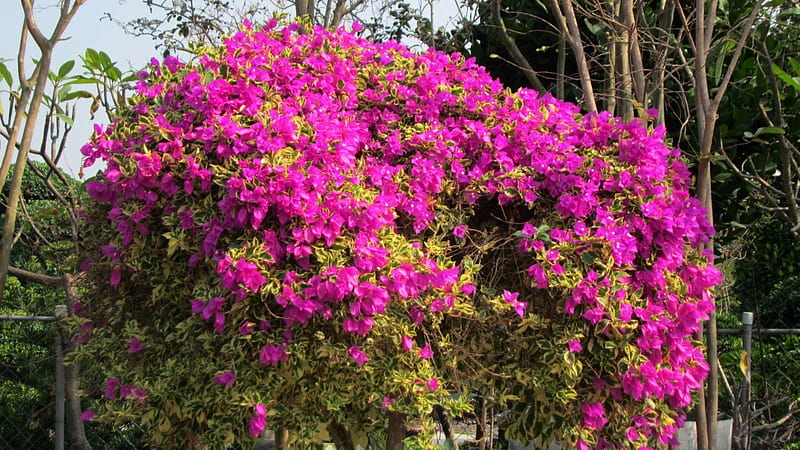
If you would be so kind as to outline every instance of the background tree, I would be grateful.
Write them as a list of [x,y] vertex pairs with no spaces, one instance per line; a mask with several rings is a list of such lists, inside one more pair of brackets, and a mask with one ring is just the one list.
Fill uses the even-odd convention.
[[[763,49],[750,44],[759,41],[769,42],[767,29],[781,16],[780,11],[792,10],[790,2],[773,2],[761,15],[763,2],[682,2],[666,1],[653,3],[628,1],[602,2],[580,1],[553,1],[546,4],[531,2],[479,3],[483,25],[476,28],[478,55],[499,74],[520,80],[525,74],[526,84],[581,100],[586,109],[610,109],[629,119],[650,120],[648,108],[658,109],[656,121],[668,124],[675,144],[688,151],[697,172],[697,190],[713,219],[712,205],[729,206],[718,210],[717,215],[723,217],[735,214],[738,207],[727,195],[732,189],[720,185],[720,196],[712,197],[711,164],[722,170],[720,180],[737,172],[736,166],[721,166],[714,156],[725,138],[715,128],[720,122],[726,135],[736,121],[717,120],[717,115],[748,114],[738,104],[741,98],[738,94],[726,97],[727,89],[740,89],[744,80],[752,79],[754,50],[764,55]],[[791,212],[796,187],[791,180],[792,162],[784,162],[782,166],[791,169],[771,178],[759,188],[761,192],[770,191],[771,207]],[[782,136],[781,132],[765,123],[746,132],[751,136]],[[713,424],[716,387],[713,371],[710,379],[709,418]],[[709,324],[708,344],[713,366],[715,339],[713,317]],[[754,190],[739,183],[737,189],[743,195]],[[760,160],[771,152],[746,153]],[[742,58],[748,61],[741,71],[737,69]],[[774,161],[781,153],[772,151],[770,158]],[[762,89],[769,90],[769,83],[761,83]],[[501,58],[488,59],[494,52]],[[761,71],[766,81],[769,71]],[[569,90],[570,83],[578,89]],[[759,179],[751,174],[750,181]]]
[[[3,183],[2,215],[5,225],[0,269],[2,281],[9,275],[18,279],[25,292],[42,294],[40,301],[26,295],[12,302],[18,308],[22,299],[30,303],[24,309],[31,313],[50,314],[56,300],[70,306],[70,312],[74,312],[80,280],[76,273],[75,247],[80,238],[78,206],[85,191],[82,185],[57,167],[67,150],[67,140],[76,119],[76,102],[85,98],[93,99],[92,115],[102,106],[110,110],[116,102],[124,102],[124,76],[106,54],[88,49],[83,60],[83,75],[74,75],[75,61],[71,59],[55,69],[50,67],[55,45],[60,41],[67,26],[85,1],[58,1],[58,18],[51,35],[47,38],[37,24],[32,1],[21,1],[24,18],[16,62],[17,72],[15,78],[4,62],[0,62],[0,75],[9,99],[8,109],[0,112],[0,137],[6,149],[1,172]],[[81,409],[78,393],[78,365],[67,366],[68,432],[75,448],[89,448],[80,416]],[[29,75],[25,72],[32,38],[40,53],[32,57],[35,63],[34,72]],[[19,289],[4,293],[3,298],[8,301],[9,296],[19,294]],[[96,89],[96,93],[84,90],[87,84]],[[16,164],[11,164],[16,151]]]

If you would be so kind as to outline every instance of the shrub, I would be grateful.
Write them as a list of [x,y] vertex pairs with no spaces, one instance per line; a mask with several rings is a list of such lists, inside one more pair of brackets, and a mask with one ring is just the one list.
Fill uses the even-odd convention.
[[203,48],[190,64],[169,56],[141,75],[137,95],[82,149],[89,165],[100,158],[108,166],[87,188],[94,201],[86,207],[87,261],[95,288],[83,307],[82,354],[109,374],[97,420],[136,419],[151,426],[153,442],[160,446],[224,446],[259,434],[265,426],[290,428],[298,442],[318,442],[326,432],[345,432],[361,443],[366,432],[385,426],[388,410],[422,422],[437,402],[459,413],[473,388],[489,394],[510,411],[508,436],[558,441],[578,448],[668,443],[708,370],[699,345],[690,337],[714,306],[709,292],[720,276],[700,250],[711,232],[698,201],[688,195],[689,174],[678,153],[664,145],[664,130],[599,114],[580,115],[578,107],[529,90],[507,91],[470,60],[435,52],[413,54],[397,43],[375,44],[344,30],[298,32],[298,23],[278,30],[274,21],[261,29],[246,25],[219,48]]

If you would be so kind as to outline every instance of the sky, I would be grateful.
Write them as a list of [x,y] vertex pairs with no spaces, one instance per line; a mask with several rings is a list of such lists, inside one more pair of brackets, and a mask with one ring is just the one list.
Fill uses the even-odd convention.
[[[145,37],[136,37],[125,33],[118,23],[109,19],[108,15],[123,23],[135,18],[151,16],[151,12],[144,4],[144,0],[88,0],[80,8],[64,34],[64,40],[55,46],[52,70],[56,70],[64,61],[73,60],[77,63],[73,73],[79,73],[81,55],[89,48],[106,52],[121,70],[142,68],[152,57],[160,55],[155,42]],[[19,0],[0,0],[4,4],[0,18],[0,29],[3,37],[0,41],[0,58],[12,73],[16,75],[16,58],[23,15]],[[80,147],[90,138],[92,126],[88,113],[88,102],[84,102],[83,110],[79,110],[75,125],[69,139],[65,157],[61,165],[68,173],[77,177],[81,164]],[[37,24],[45,35],[49,36],[58,17],[58,0],[36,0],[35,12]],[[453,16],[457,15],[456,0],[429,0],[434,2],[434,27],[444,26]],[[26,67],[29,76],[33,66],[31,58],[37,58],[38,50],[30,39]],[[0,87],[0,104],[5,112],[8,104],[7,86]],[[95,168],[84,171],[87,177],[97,172]],[[98,113],[96,120],[101,121],[105,116]],[[427,5],[427,0],[418,0]],[[39,145],[36,138],[33,145]]]
[[[80,57],[87,48],[105,51],[117,62],[120,69],[125,69],[142,67],[152,56],[157,55],[154,42],[147,38],[139,38],[125,34],[119,25],[104,17],[106,12],[122,20],[148,15],[148,10],[140,0],[89,0],[79,10],[64,34],[65,40],[55,46],[52,70],[56,70],[63,63],[68,60],[76,60],[76,67],[72,73],[79,73]],[[16,76],[16,57],[19,45],[19,39],[23,18],[22,8],[18,0],[2,0],[5,4],[0,19],[0,27],[3,37],[0,41],[0,56],[5,62],[6,67]],[[83,112],[79,111],[75,126],[69,137],[67,150],[61,165],[68,173],[77,177],[81,163],[80,146],[90,138],[92,126],[88,113],[88,101],[83,101]],[[46,36],[50,35],[57,19],[58,9],[54,0],[37,0],[35,9],[37,25]],[[30,58],[36,58],[39,53],[34,43],[29,39],[26,67],[28,77],[34,66]],[[0,93],[0,102],[6,112],[8,103],[7,89]],[[37,135],[34,140],[34,145],[38,145],[39,140]],[[91,175],[96,171],[90,170],[86,174]],[[98,114],[95,119],[100,120],[102,116]]]

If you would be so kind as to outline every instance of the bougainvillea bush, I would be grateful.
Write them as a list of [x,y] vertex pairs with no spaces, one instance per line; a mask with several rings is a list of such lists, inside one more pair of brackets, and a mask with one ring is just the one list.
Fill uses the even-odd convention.
[[96,390],[103,401],[83,415],[96,421],[137,420],[148,426],[156,446],[221,448],[234,442],[247,443],[267,429],[287,429],[297,445],[331,438],[363,442],[367,432],[384,428],[391,414],[430,429],[427,417],[435,403],[460,414],[476,392],[507,410],[506,436],[591,448],[667,446],[709,369],[693,334],[713,307],[710,290],[721,278],[701,249],[711,232],[698,201],[688,194],[690,175],[677,152],[664,144],[664,130],[599,114],[581,115],[576,106],[530,90],[508,91],[471,60],[435,52],[414,54],[395,42],[379,44],[357,37],[357,31],[280,28],[273,22],[264,27],[246,25],[220,48],[202,48],[190,64],[168,57],[140,75],[136,96],[82,149],[88,166],[101,159],[107,166],[87,187],[93,200],[86,210],[87,260],[94,288],[81,309],[81,358],[107,378]]

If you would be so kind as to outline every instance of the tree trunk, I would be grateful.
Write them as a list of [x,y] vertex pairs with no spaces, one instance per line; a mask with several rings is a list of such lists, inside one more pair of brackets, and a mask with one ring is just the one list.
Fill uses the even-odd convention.
[[579,74],[581,86],[583,92],[584,108],[590,112],[596,112],[597,108],[595,100],[595,96],[588,64],[584,50],[579,27],[572,3],[572,0],[559,0],[550,0],[552,12],[558,21],[558,27],[562,38],[568,42],[573,52]]
[[[35,83],[31,100],[27,111],[27,115],[17,155],[16,165],[9,188],[9,196],[5,222],[3,230],[2,245],[0,249],[0,300],[3,294],[8,275],[11,251],[16,224],[16,218],[21,192],[22,178],[29,153],[39,111],[44,96],[52,59],[53,49],[79,8],[87,0],[62,1],[58,21],[49,40],[44,36],[38,27],[34,18],[33,4],[31,0],[21,0],[25,23],[23,30],[27,29],[41,51],[41,55],[35,69]],[[24,58],[24,48],[20,48],[19,58]],[[10,142],[8,147],[14,149],[15,142]],[[20,80],[24,78],[26,74],[20,73]],[[26,38],[22,37],[21,44],[25,43]],[[22,113],[23,109],[18,109],[17,113]]]
[[434,416],[441,426],[443,434],[449,439],[452,444],[453,450],[459,450],[459,448],[455,438],[455,434],[452,427],[449,416],[445,408],[440,405],[435,405],[433,410],[434,412]]
[[[79,392],[80,368],[78,362],[74,362],[67,366],[65,371],[66,379],[67,421],[68,426],[67,429],[71,444],[71,450],[91,450],[91,446],[87,438],[85,431],[84,424],[80,417],[82,410]],[[79,301],[77,290],[77,283],[73,275],[66,273],[63,278],[70,315],[74,314],[74,307]],[[70,353],[75,350],[76,344],[72,341],[68,333],[63,332],[63,342],[67,343],[67,349]]]
[[387,441],[386,450],[404,450],[404,440],[406,436],[406,415],[395,411],[390,411],[388,415],[389,417],[387,432]]
[[477,442],[479,450],[486,450],[486,442],[487,432],[486,428],[487,420],[487,410],[485,397],[481,394],[478,395],[475,411],[476,423],[475,439]]
[[355,450],[355,448],[349,433],[343,426],[333,419],[328,426],[328,431],[337,450]]

